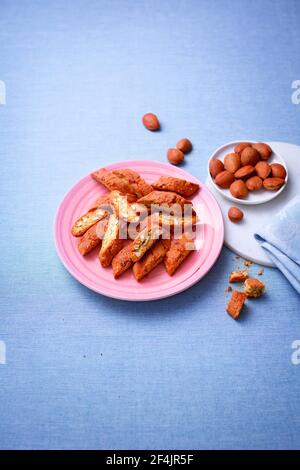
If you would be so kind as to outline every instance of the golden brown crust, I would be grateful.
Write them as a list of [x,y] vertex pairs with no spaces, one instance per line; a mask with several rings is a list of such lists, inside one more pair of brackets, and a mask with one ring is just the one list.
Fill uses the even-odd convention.
[[169,191],[177,193],[182,196],[186,198],[191,196],[199,189],[199,185],[195,183],[182,179],[171,177],[163,176],[156,180],[152,185],[155,190],[165,191]]
[[229,279],[229,281],[230,283],[243,282],[248,278],[248,271],[246,270],[238,270],[240,271],[235,271],[231,272]]
[[98,182],[104,185],[108,189],[112,191],[117,190],[123,193],[132,194],[140,198],[141,197],[151,192],[153,188],[141,178],[137,173],[132,170],[127,169],[123,169],[110,171],[104,168],[102,168],[92,173],[91,176]]
[[145,181],[139,174],[134,171],[130,169],[118,169],[120,170],[115,170],[113,171],[114,175],[115,175],[122,179],[122,178],[127,180],[135,195],[139,198],[148,194],[153,191],[153,190],[152,186]]
[[152,204],[163,205],[171,206],[175,204],[179,204],[182,208],[186,204],[192,204],[192,202],[173,192],[165,191],[160,191],[156,190],[143,197],[136,201],[141,204],[145,204],[147,206],[151,206]]
[[184,235],[179,239],[174,239],[171,241],[170,248],[167,252],[164,261],[165,268],[168,274],[172,276],[177,269],[191,252],[195,249],[195,245],[193,241]]
[[102,245],[99,254],[99,258],[100,262],[103,267],[108,267],[111,263],[114,256],[121,250],[123,245],[123,240],[119,239],[120,231],[120,222],[115,214],[111,214],[109,218],[107,228],[102,241]]
[[246,296],[244,293],[238,291],[234,291],[228,304],[226,310],[229,315],[234,319],[238,318],[241,312],[245,302]]
[[259,280],[254,278],[250,278],[245,280],[244,287],[244,292],[247,297],[250,297],[255,298],[259,297],[264,293],[265,287],[264,283],[263,283]]
[[78,247],[79,252],[84,256],[88,254],[95,248],[101,244],[103,236],[107,227],[108,219],[103,219],[103,220],[95,224],[87,230],[79,242]]
[[169,240],[158,240],[155,244],[140,261],[136,262],[133,266],[133,273],[137,281],[139,281],[152,271],[156,266],[162,262],[169,247]]
[[113,258],[112,263],[112,267],[114,278],[116,279],[133,265],[133,262],[131,258],[131,246],[132,245],[128,244]]
[[96,223],[108,216],[108,212],[107,211],[98,207],[98,208],[90,210],[85,214],[78,219],[73,225],[71,231],[72,235],[76,237],[82,236],[88,229]]

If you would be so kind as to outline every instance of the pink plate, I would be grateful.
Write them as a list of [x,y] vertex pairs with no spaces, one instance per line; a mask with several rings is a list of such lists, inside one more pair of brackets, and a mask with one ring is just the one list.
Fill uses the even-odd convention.
[[185,290],[200,280],[211,268],[216,261],[222,248],[224,236],[224,227],[221,211],[215,199],[209,190],[194,177],[183,170],[164,163],[149,161],[126,161],[105,166],[107,169],[130,168],[139,173],[149,184],[162,175],[166,175],[186,179],[200,184],[201,188],[192,199],[198,216],[200,220],[200,228],[197,233],[196,243],[197,249],[189,256],[171,278],[165,271],[161,264],[139,283],[135,279],[131,271],[127,271],[116,281],[113,276],[111,268],[102,268],[98,260],[98,249],[83,258],[77,250],[78,239],[71,235],[71,228],[74,222],[92,206],[97,197],[107,192],[105,188],[95,181],[89,175],[80,180],[67,194],[60,205],[55,219],[54,234],[57,252],[62,262],[70,273],[81,283],[96,292],[113,298],[134,301],[154,300],[168,297]]

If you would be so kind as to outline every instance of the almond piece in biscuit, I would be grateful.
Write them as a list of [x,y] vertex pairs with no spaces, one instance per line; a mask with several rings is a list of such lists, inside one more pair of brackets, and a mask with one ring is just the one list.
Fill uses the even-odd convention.
[[243,292],[235,291],[234,291],[228,304],[226,310],[229,315],[234,319],[236,320],[239,316],[241,312],[245,302],[246,296]]

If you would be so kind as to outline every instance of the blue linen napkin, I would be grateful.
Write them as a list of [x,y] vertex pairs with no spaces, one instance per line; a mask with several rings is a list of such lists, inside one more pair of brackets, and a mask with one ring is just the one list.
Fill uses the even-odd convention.
[[285,276],[300,295],[300,196],[296,196],[275,216],[274,220],[260,231],[253,235],[276,266]]

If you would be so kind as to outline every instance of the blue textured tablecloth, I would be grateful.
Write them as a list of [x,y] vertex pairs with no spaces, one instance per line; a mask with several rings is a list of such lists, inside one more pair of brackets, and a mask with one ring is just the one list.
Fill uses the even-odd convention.
[[[207,158],[214,149],[225,142],[239,138],[300,143],[300,106],[292,103],[292,82],[300,78],[300,1],[204,1],[40,0],[0,0],[0,80],[6,85],[6,105],[0,105],[1,211],[2,231],[1,242],[0,346],[6,344],[6,364],[0,364],[0,448],[117,448],[122,449],[177,448],[300,448],[300,367],[292,358],[292,342],[300,338],[300,298],[279,271],[267,268],[263,277],[267,285],[267,293],[262,299],[251,302],[238,322],[234,322],[225,312],[228,273],[240,262],[225,248],[218,261],[206,278],[187,291],[170,299],[147,303],[130,303],[108,299],[90,291],[73,279],[61,264],[55,252],[52,236],[52,227],[55,211],[66,191],[80,178],[91,170],[111,162],[129,159],[151,159],[165,161],[165,150],[185,135],[194,142],[194,151],[186,159],[185,169],[205,181]],[[148,111],[156,112],[162,122],[162,132],[154,134],[146,131],[141,124],[141,116]]]

